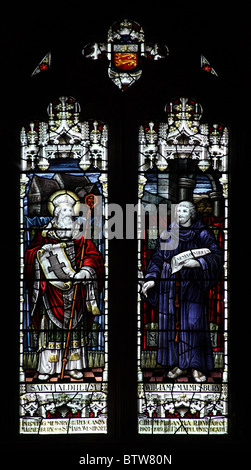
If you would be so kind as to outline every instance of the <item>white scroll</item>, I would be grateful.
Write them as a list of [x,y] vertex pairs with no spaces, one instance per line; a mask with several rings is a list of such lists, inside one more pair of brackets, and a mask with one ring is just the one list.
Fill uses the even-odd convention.
[[173,274],[179,271],[184,265],[187,260],[201,257],[206,255],[207,254],[211,253],[210,249],[206,248],[198,248],[196,249],[192,249],[178,254],[173,257],[171,261],[171,270],[172,274]]

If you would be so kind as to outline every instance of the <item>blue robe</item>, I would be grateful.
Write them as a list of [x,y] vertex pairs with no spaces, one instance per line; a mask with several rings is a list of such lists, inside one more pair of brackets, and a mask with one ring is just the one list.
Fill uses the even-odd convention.
[[[154,306],[158,305],[159,313],[158,352],[157,362],[165,367],[172,367],[177,366],[182,369],[192,368],[205,373],[213,369],[213,358],[209,332],[209,327],[207,309],[207,291],[217,283],[223,262],[223,254],[217,243],[213,233],[200,220],[196,219],[189,228],[179,227],[179,237],[178,248],[171,250],[163,249],[163,242],[168,242],[167,232],[163,233],[148,265],[145,280],[155,280],[155,286],[148,290],[148,297],[143,299],[148,301]],[[180,324],[179,341],[175,343],[175,326],[176,322],[175,311],[175,288],[176,274],[171,274],[170,260],[175,255],[194,248],[209,248],[211,253],[198,258],[201,267],[195,268],[182,268],[177,275],[180,282],[179,291],[179,320]]]

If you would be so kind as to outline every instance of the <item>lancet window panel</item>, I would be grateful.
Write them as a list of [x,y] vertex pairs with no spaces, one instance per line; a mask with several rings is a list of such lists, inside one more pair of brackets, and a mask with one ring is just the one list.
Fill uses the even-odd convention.
[[48,122],[32,122],[21,129],[20,222],[20,434],[70,434],[107,433],[108,355],[108,245],[103,233],[103,228],[106,221],[108,190],[108,128],[101,120],[80,121],[80,104],[73,97],[61,97],[48,105]]
[[228,432],[228,222],[228,178],[229,130],[221,124],[204,123],[202,106],[195,100],[188,98],[177,98],[164,107],[168,117],[165,122],[147,122],[139,128],[138,202],[140,209],[138,216],[138,267],[139,271],[138,286],[138,433],[143,434],[224,434]]

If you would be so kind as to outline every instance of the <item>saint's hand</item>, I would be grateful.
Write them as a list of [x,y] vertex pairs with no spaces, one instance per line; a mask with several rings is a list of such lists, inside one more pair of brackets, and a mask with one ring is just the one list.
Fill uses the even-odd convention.
[[188,268],[196,268],[200,267],[200,262],[195,259],[189,259],[185,261],[183,267]]
[[91,275],[90,275],[89,271],[84,268],[81,268],[79,272],[77,272],[74,276],[74,280],[80,282],[85,282],[91,279]]
[[146,282],[145,282],[142,287],[142,292],[145,296],[146,298],[148,295],[147,291],[151,288],[155,286],[155,282],[154,280],[150,280]]
[[41,249],[42,249],[44,253],[44,251],[49,251],[54,249],[55,248],[55,244],[50,244],[49,242],[48,244],[44,244]]

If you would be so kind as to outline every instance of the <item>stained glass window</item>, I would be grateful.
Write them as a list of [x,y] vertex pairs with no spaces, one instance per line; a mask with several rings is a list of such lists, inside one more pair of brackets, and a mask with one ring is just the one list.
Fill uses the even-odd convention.
[[203,122],[203,108],[196,100],[183,97],[172,101],[165,106],[166,122],[147,122],[139,128],[138,207],[138,265],[139,270],[138,289],[138,433],[143,434],[224,434],[228,432],[228,218],[228,149],[229,131],[224,125]]
[[20,295],[20,434],[60,434],[107,433],[108,328],[108,246],[103,234],[103,227],[106,221],[106,209],[108,193],[108,128],[103,122],[96,120],[80,121],[80,105],[74,98],[63,96],[48,105],[48,122],[32,122],[21,129],[20,260]]
[[205,56],[201,54],[201,66],[202,70],[216,76],[218,76],[218,75],[215,70],[211,65],[209,61],[207,60]]
[[168,55],[168,49],[166,45],[160,44],[146,43],[144,30],[138,22],[132,20],[124,19],[124,20],[113,23],[108,32],[107,43],[99,43],[87,44],[82,51],[84,57],[96,60],[106,57],[109,61],[108,71],[108,75],[115,85],[119,87],[122,91],[126,90],[140,78],[142,74],[142,58],[144,57],[148,59],[155,60],[166,58]]
[[36,67],[33,72],[32,75],[33,76],[39,73],[50,69],[51,67],[51,52],[48,52],[43,58],[40,62]]
[[[227,8],[219,2],[216,8],[200,8],[193,3],[171,2],[163,9],[163,4],[115,3],[74,2],[71,8],[46,8],[26,7],[23,2],[16,16],[9,1],[11,9],[2,22],[1,56],[3,85],[1,123],[1,174],[8,190],[2,191],[2,250],[7,261],[2,264],[2,316],[1,329],[2,385],[1,420],[6,458],[16,454],[21,465],[43,463],[44,468],[69,468],[77,464],[109,463],[107,456],[114,458],[111,466],[136,462],[164,463],[171,453],[171,463],[202,465],[209,459],[216,467],[234,459],[240,464],[248,445],[245,424],[248,420],[249,277],[246,273],[249,253],[248,221],[249,181],[249,66],[247,50],[250,28],[244,8]],[[80,202],[69,193],[63,193],[70,202],[88,203],[74,219],[85,232],[89,203],[91,239],[103,258],[104,272],[98,305],[101,315],[93,315],[93,323],[80,331],[80,341],[87,334],[88,368],[81,369],[84,378],[77,379],[69,375],[69,360],[66,364],[63,380],[60,373],[40,381],[37,365],[41,346],[55,333],[54,343],[59,345],[58,330],[51,320],[47,328],[49,308],[43,316],[42,288],[36,303],[41,310],[40,328],[36,329],[30,303],[30,284],[24,262],[32,244],[53,218],[55,198],[48,200],[55,192],[65,190],[75,193]],[[208,327],[214,364],[211,371],[203,371],[207,382],[197,382],[192,374],[193,366],[176,378],[166,376],[177,365],[167,366],[158,361],[159,332],[166,331],[159,322],[159,306],[149,303],[154,292],[149,289],[147,298],[143,297],[142,286],[161,235],[175,217],[175,205],[182,200],[193,202],[205,225],[214,236],[225,258],[215,285],[205,290]],[[107,143],[103,138],[107,130],[105,122],[109,129],[109,202],[121,205],[124,217],[114,218],[116,231],[124,239],[107,241],[93,232],[106,222],[107,169],[94,165],[94,136],[101,134],[101,160],[106,161]],[[126,239],[126,219],[125,206],[137,204],[138,152],[142,159],[139,170],[139,210],[149,208],[140,220],[144,238],[137,240],[136,217],[132,239]],[[186,117],[177,115],[176,105],[181,105],[179,97],[194,97],[201,119],[187,109]],[[76,271],[74,261],[63,245],[60,255],[71,276]],[[125,18],[132,23],[127,37],[111,40]],[[67,95],[77,111],[68,109],[66,120],[56,108]],[[128,68],[126,52],[136,54],[135,44],[139,52],[135,68]],[[144,41],[136,43],[131,36],[138,24],[144,31]],[[67,359],[79,351],[72,349],[78,330],[73,327]],[[41,258],[37,260],[44,287],[52,283],[44,277]],[[224,151],[231,165],[229,171],[223,167]],[[60,358],[55,347],[50,360],[55,361]],[[107,286],[109,280],[109,319],[107,309]],[[230,180],[230,190],[227,197],[226,175]],[[223,142],[228,140],[226,125],[229,130],[229,149]],[[167,58],[155,60],[157,52]],[[106,256],[109,243],[109,272]],[[95,214],[100,209],[102,222]],[[20,172],[21,176],[21,200],[19,194]],[[140,270],[138,287],[137,264]],[[176,273],[182,276],[184,267]],[[83,289],[78,282],[78,293]],[[102,208],[98,203],[102,195]]]

